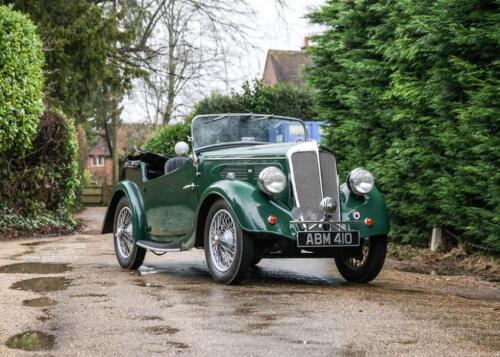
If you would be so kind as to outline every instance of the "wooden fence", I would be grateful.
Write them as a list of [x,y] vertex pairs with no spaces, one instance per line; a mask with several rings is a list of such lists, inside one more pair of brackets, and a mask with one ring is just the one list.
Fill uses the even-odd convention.
[[105,190],[103,186],[95,185],[91,185],[93,186],[87,186],[83,188],[82,197],[82,203],[87,206],[96,206],[105,205],[106,201],[104,196],[104,192]]

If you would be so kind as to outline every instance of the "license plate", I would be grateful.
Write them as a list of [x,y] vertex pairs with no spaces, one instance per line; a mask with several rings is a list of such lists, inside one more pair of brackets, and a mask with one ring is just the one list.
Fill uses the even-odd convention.
[[298,233],[297,246],[301,248],[320,247],[344,247],[359,246],[360,244],[359,231],[332,231],[328,232],[322,231],[300,231]]

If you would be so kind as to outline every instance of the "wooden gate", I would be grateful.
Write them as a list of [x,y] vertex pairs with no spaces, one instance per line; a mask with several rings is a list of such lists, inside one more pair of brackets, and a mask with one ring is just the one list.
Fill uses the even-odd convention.
[[93,206],[104,205],[105,201],[104,200],[104,191],[103,186],[95,185],[91,185],[93,186],[86,186],[83,188],[82,197],[82,203],[87,206]]

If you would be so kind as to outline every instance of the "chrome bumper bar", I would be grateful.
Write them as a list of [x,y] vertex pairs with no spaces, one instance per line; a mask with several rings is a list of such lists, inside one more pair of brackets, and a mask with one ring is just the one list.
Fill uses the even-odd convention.
[[362,223],[362,221],[331,221],[327,220],[319,221],[306,221],[298,220],[300,221],[292,220],[294,221],[290,221],[290,223],[297,224],[351,224]]

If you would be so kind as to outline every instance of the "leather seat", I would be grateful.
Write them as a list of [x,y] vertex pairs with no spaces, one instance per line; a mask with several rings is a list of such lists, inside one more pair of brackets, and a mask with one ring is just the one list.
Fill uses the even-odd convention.
[[182,166],[187,160],[188,162],[188,158],[184,156],[176,156],[178,157],[174,157],[167,160],[164,166],[164,173],[166,174],[170,173],[175,170],[176,170]]

